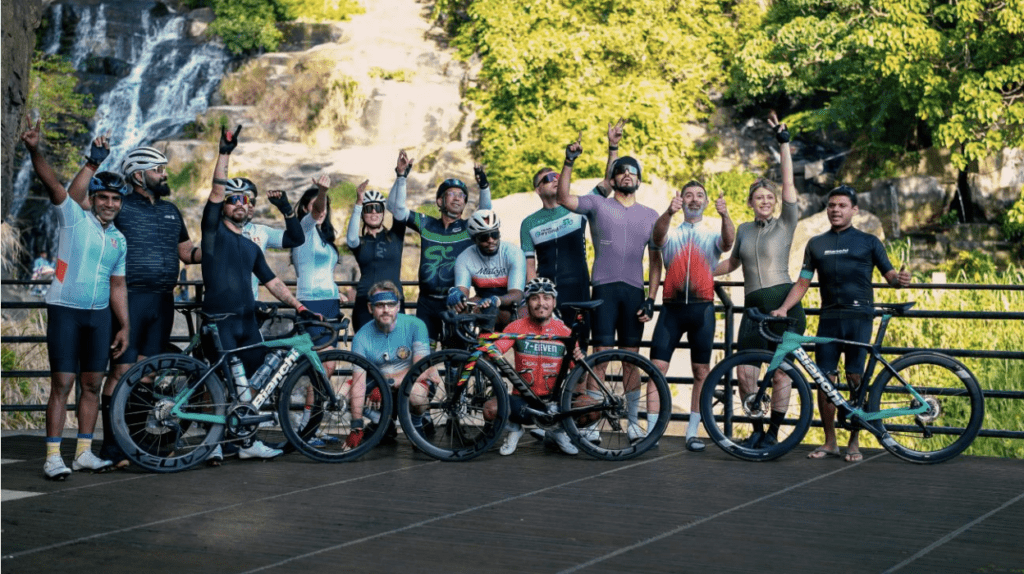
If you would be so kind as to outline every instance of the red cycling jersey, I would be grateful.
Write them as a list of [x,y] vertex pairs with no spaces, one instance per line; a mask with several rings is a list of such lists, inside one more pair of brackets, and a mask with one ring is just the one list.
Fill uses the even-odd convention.
[[[519,340],[501,339],[494,343],[503,354],[515,345],[515,368],[530,386],[532,391],[540,397],[551,394],[565,350],[563,345],[556,341],[523,339]],[[552,318],[543,328],[528,317],[511,322],[502,332],[509,334],[528,334],[565,337],[572,333],[560,319]]]

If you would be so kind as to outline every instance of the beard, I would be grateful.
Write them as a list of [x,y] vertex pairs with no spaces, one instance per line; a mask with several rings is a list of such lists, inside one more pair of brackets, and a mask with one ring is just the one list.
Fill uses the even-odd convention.
[[614,191],[629,195],[635,193],[638,189],[639,183],[629,186],[621,186],[612,182],[612,187]]
[[163,181],[157,184],[153,184],[147,181],[146,186],[149,191],[157,197],[166,197],[170,195],[171,191],[166,181]]

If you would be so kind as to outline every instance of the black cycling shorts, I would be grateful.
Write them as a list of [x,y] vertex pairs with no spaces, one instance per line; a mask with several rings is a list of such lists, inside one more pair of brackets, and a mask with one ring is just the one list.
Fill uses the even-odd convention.
[[[329,321],[336,320],[341,315],[340,306],[340,301],[337,299],[329,299],[325,300],[314,300],[300,301],[309,311],[322,315],[325,321]],[[318,346],[327,343],[333,334],[328,329],[320,327],[309,327],[307,331],[313,341],[314,346]]]
[[[216,323],[222,348],[228,351],[244,346],[258,343],[264,340],[254,316],[247,317],[231,316]],[[240,352],[234,353],[243,363],[248,376],[252,376],[262,363],[269,349],[265,347],[257,347],[257,348]],[[203,347],[205,356],[209,358],[212,363],[220,357],[215,348],[211,339],[203,337]]]
[[686,333],[690,347],[691,364],[710,364],[715,327],[714,302],[680,303],[665,301],[663,305],[652,336],[651,359],[669,362],[675,349],[683,334]]
[[416,317],[424,321],[427,327],[428,337],[432,345],[441,339],[443,320],[442,322],[441,313],[447,310],[446,298],[437,298],[426,296],[420,296],[417,300]]
[[[815,351],[815,361],[820,369],[827,375],[837,374],[840,354],[845,354],[845,373],[850,374],[862,374],[868,348],[838,343],[817,343]],[[817,336],[841,339],[867,343],[871,341],[873,322],[872,317],[866,315],[861,318],[832,318],[822,317],[819,322]]]
[[109,345],[112,337],[111,314],[108,309],[91,310],[52,305],[47,305],[47,347],[51,373],[99,373],[106,372],[110,353]]
[[[174,304],[172,292],[164,293],[140,292],[128,291],[127,297],[130,327],[129,346],[121,356],[113,361],[117,364],[132,364],[138,362],[140,356],[150,357],[167,351],[174,322]],[[112,311],[108,311],[111,315],[112,333],[116,333],[120,326]]]
[[[617,345],[623,347],[638,347],[642,338],[643,326],[636,314],[645,300],[644,289],[635,287],[622,282],[615,282],[608,284],[594,286],[592,293],[593,300],[601,299],[604,303],[592,312],[592,345],[603,347],[609,347]],[[616,341],[616,331],[619,337]]]

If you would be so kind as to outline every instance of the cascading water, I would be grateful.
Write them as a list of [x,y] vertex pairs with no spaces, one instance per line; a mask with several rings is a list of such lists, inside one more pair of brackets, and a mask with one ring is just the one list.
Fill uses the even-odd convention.
[[[218,46],[189,40],[185,35],[186,17],[174,14],[154,16],[146,3],[135,6],[109,2],[87,5],[54,3],[50,8],[47,18],[51,24],[41,48],[47,54],[66,53],[77,71],[87,73],[91,57],[108,58],[125,63],[130,71],[107,91],[96,98],[97,110],[93,122],[92,137],[110,132],[113,145],[112,154],[104,164],[105,169],[117,171],[124,154],[132,148],[171,136],[206,110],[210,98],[224,72],[230,55]],[[16,175],[11,213],[17,215],[22,209],[32,180],[31,163],[26,157]],[[61,23],[70,15],[77,17],[73,42],[62,42]]]

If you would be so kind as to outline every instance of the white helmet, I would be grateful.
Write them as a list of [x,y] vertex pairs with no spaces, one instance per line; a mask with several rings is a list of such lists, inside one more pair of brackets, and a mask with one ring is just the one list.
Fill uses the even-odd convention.
[[533,295],[543,293],[545,293],[557,298],[556,284],[549,279],[542,277],[536,277],[526,283],[524,290],[524,300],[528,299]]
[[152,147],[139,147],[128,153],[122,162],[121,169],[125,179],[130,182],[132,181],[132,175],[137,172],[156,168],[168,164],[168,159],[164,154]]
[[363,193],[363,204],[372,203],[385,203],[385,197],[380,191],[376,190],[369,190]]
[[474,212],[469,219],[467,226],[470,236],[475,236],[482,233],[499,230],[501,224],[497,213],[489,209],[482,209]]
[[226,195],[239,194],[245,194],[254,197],[258,197],[258,191],[256,186],[251,180],[244,178],[232,178],[224,184]]

